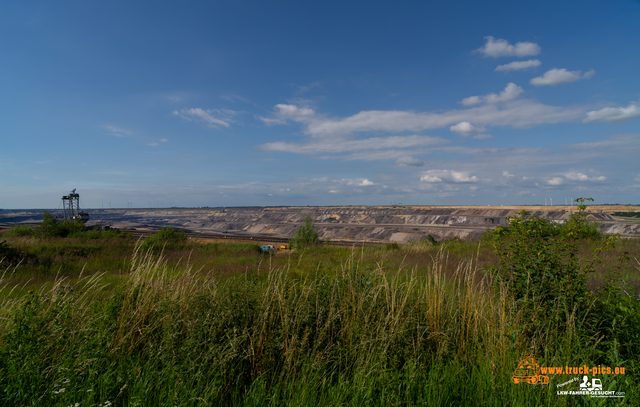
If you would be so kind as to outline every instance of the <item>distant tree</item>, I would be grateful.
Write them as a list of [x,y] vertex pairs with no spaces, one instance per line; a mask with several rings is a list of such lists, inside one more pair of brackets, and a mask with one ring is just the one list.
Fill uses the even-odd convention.
[[58,222],[56,218],[48,211],[45,211],[39,228],[41,235],[46,237],[55,236],[57,232],[57,228]]
[[309,215],[305,219],[305,224],[299,227],[296,231],[293,238],[292,243],[297,246],[304,245],[314,244],[319,243],[319,239],[318,234],[313,224],[313,220]]
[[85,227],[83,223],[80,219],[71,220],[65,219],[60,220],[54,216],[49,211],[45,211],[44,213],[42,222],[39,228],[39,232],[42,237],[79,237],[83,235],[85,231]]

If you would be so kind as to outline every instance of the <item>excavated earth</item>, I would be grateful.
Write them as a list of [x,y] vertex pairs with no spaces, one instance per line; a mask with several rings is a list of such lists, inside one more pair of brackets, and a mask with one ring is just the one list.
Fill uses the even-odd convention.
[[[457,238],[467,240],[478,238],[488,229],[506,225],[506,218],[524,210],[536,216],[559,222],[566,221],[577,208],[568,206],[508,207],[452,206],[425,207],[405,206],[401,207],[268,207],[213,208],[185,209],[181,208],[161,209],[114,209],[88,210],[91,215],[89,226],[99,223],[108,224],[113,227],[141,230],[152,230],[166,225],[201,233],[232,236],[254,236],[258,238],[279,237],[290,238],[308,215],[312,218],[321,239],[394,242],[400,243],[423,240],[430,234],[438,240]],[[640,237],[640,221],[613,217],[609,212],[622,211],[640,212],[638,207],[597,206],[589,208],[588,219],[599,222],[601,231],[628,237]],[[0,223],[35,223],[41,219],[43,211],[32,210],[22,211],[5,211],[0,211]]]

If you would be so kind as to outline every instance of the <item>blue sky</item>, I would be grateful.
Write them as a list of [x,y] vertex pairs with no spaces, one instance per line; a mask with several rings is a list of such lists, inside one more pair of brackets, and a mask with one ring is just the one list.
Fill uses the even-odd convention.
[[270,205],[507,204],[564,204],[566,199],[587,196],[601,203],[640,203],[640,1],[466,2],[223,1],[189,2],[58,2],[4,1],[0,8],[0,208],[56,208],[62,195],[77,187],[84,207],[133,207]]

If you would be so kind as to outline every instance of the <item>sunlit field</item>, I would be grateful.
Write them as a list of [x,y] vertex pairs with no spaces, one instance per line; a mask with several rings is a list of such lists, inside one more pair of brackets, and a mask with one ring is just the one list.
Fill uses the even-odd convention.
[[[640,312],[637,305],[640,294],[640,247],[637,240],[610,241],[604,236],[591,236],[579,227],[533,232],[539,224],[523,222],[520,232],[516,221],[510,229],[473,242],[456,241],[368,247],[299,246],[279,253],[262,253],[258,245],[192,242],[175,230],[143,241],[113,232],[76,233],[63,237],[48,237],[27,231],[9,231],[3,236],[0,293],[0,399],[6,405],[106,406],[111,405],[324,405],[590,405],[595,399],[557,396],[557,386],[575,375],[549,374],[549,384],[513,383],[512,376],[522,357],[533,356],[541,366],[600,366],[625,367],[625,374],[600,376],[606,389],[624,392],[624,398],[605,400],[627,406],[640,404]],[[529,275],[523,284],[521,270]]]

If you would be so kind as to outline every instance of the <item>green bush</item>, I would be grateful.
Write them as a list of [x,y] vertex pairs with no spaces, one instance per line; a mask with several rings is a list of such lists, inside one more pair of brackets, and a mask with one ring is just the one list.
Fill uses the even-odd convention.
[[507,218],[507,228],[496,228],[493,245],[499,258],[499,266],[490,268],[499,283],[507,288],[517,301],[521,301],[525,307],[550,310],[558,299],[562,299],[570,309],[587,295],[586,287],[587,273],[593,270],[582,268],[577,257],[578,249],[571,227],[562,227],[562,234],[557,224],[543,218],[532,217],[524,210],[515,216]]
[[[544,330],[547,336],[571,345],[578,352],[582,349],[593,349],[593,362],[612,365],[625,365],[629,371],[636,371],[640,364],[640,311],[637,295],[621,278],[611,278],[603,288],[591,292],[587,287],[587,276],[595,271],[595,264],[600,262],[599,253],[614,246],[619,237],[614,235],[604,239],[594,224],[586,220],[584,199],[579,197],[579,212],[563,225],[531,216],[525,210],[507,219],[508,227],[495,229],[492,241],[495,251],[499,258],[499,266],[489,268],[499,286],[509,292],[519,305],[527,322],[523,325],[523,331],[532,337],[532,342],[536,341],[535,336]],[[578,257],[578,248],[585,239],[600,239],[589,260],[581,263]],[[628,255],[622,254],[612,275],[624,275],[619,272],[628,265]],[[627,381],[634,376],[627,375]]]
[[305,219],[305,224],[299,227],[296,231],[292,240],[293,246],[304,246],[319,243],[319,239],[318,234],[313,224],[312,218],[308,215]]
[[84,223],[78,219],[75,220],[59,219],[53,216],[49,211],[45,211],[42,222],[39,228],[39,235],[43,237],[81,237],[85,230]]
[[187,241],[187,237],[184,231],[175,229],[171,227],[163,227],[150,237],[147,237],[141,246],[141,250],[148,250],[157,251],[167,246],[174,248],[185,243]]
[[10,237],[12,237],[33,236],[37,234],[37,229],[33,228],[32,226],[26,225],[17,225],[8,230],[5,234],[5,236]]

